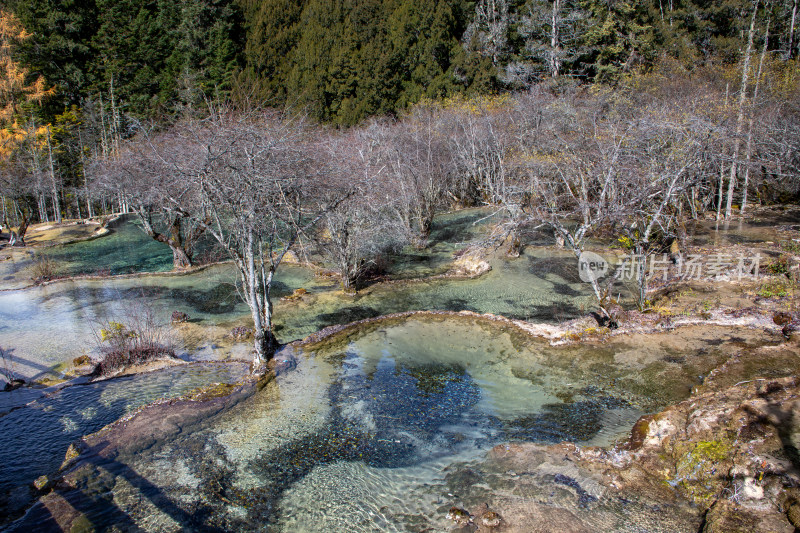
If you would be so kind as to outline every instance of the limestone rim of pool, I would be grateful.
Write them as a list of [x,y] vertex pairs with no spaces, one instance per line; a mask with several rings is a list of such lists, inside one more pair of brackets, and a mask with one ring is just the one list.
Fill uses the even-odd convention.
[[115,280],[134,279],[146,277],[173,277],[184,276],[204,271],[213,267],[232,263],[232,260],[227,260],[203,264],[183,269],[163,272],[140,272],[120,274],[101,275],[95,274],[83,274],[79,275],[58,277],[51,280],[35,283],[31,283],[25,286],[8,288],[0,288],[0,291],[16,291],[25,290],[37,287],[47,286],[64,282],[84,281],[95,280]]
[[[609,337],[615,337],[635,333],[656,333],[693,325],[718,326],[732,326],[764,329],[775,332],[781,329],[770,320],[771,313],[768,309],[756,310],[747,310],[734,316],[724,309],[714,309],[704,317],[688,316],[673,317],[666,323],[635,319],[625,323],[621,328],[612,331],[603,329],[599,337],[575,339],[570,337],[570,333],[586,325],[586,319],[578,319],[558,324],[532,323],[489,314],[482,314],[469,311],[410,311],[361,320],[348,324],[330,326],[305,338],[288,343],[283,349],[312,348],[334,340],[341,335],[346,336],[373,325],[385,324],[413,317],[435,316],[440,317],[471,317],[504,324],[528,335],[546,340],[552,345],[600,342]],[[185,426],[195,421],[212,415],[245,398],[275,378],[274,372],[269,372],[261,376],[249,376],[243,380],[227,394],[209,398],[198,398],[196,394],[191,394],[169,400],[158,400],[142,407],[97,432],[80,439],[82,451],[102,444],[98,439],[108,439],[116,429],[120,431],[118,443],[124,443],[125,430],[137,427],[137,419],[144,425],[152,425],[151,420],[164,420],[154,431],[164,431],[164,436],[182,428],[171,421],[184,415]],[[199,271],[214,265],[229,263],[227,261],[185,270],[160,273],[139,273],[118,275],[113,278],[136,278],[146,276],[166,276],[183,275]],[[63,464],[59,475],[64,476],[79,460],[82,453]],[[385,281],[380,283],[412,283],[416,281],[430,281],[431,277],[418,279]],[[105,445],[98,453],[113,453],[114,446],[106,440]],[[111,276],[77,276],[69,279],[103,279]],[[117,377],[138,373],[136,369],[130,369]],[[141,413],[151,410],[154,417],[140,417]],[[478,277],[443,274],[434,277]],[[142,368],[145,373],[159,368]],[[281,357],[285,352],[281,351],[275,357]],[[241,359],[228,361],[242,363]],[[156,415],[163,412],[163,418]],[[51,283],[65,280],[55,280]]]
[[[498,315],[477,313],[472,311],[409,311],[394,313],[343,324],[329,326],[304,338],[286,343],[274,356],[273,363],[287,357],[292,360],[294,351],[299,349],[312,350],[334,343],[347,342],[350,337],[375,327],[395,324],[414,318],[472,318],[497,326],[512,328],[517,333],[531,338],[546,341],[551,347],[604,342],[609,339],[638,334],[653,334],[692,326],[745,327],[779,333],[781,328],[772,321],[770,312],[766,309],[760,312],[753,310],[733,316],[725,309],[715,309],[706,318],[700,317],[683,316],[666,322],[641,315],[614,330],[591,328],[596,334],[587,338],[576,335],[587,323],[587,317],[557,324],[535,323],[512,319]],[[88,383],[144,374],[178,366],[208,363],[210,361],[188,361],[175,357],[163,357],[148,363],[123,368],[112,374],[95,377],[79,376],[41,390],[43,396],[53,394],[66,387]],[[160,400],[142,407],[109,426],[124,422],[150,406],[161,405]],[[243,359],[232,358],[212,362],[222,365],[252,363]],[[263,369],[263,373],[253,375],[256,380],[264,378],[272,379],[276,374],[274,370]],[[169,402],[186,400],[186,397],[177,397]],[[250,376],[239,385],[251,381]]]
[[[375,280],[375,284],[388,285],[421,283],[447,279],[476,279],[491,270],[491,266],[484,260],[497,252],[493,247],[486,247],[480,248],[470,247],[470,253],[454,259],[450,268],[447,272],[424,277],[393,279],[389,278]],[[86,274],[59,276],[50,280],[38,282],[33,282],[28,285],[8,288],[0,288],[0,292],[24,290],[66,282],[98,280],[114,280],[135,279],[147,277],[173,277],[184,276],[198,273],[216,266],[233,264],[235,261],[228,259],[162,272],[139,272],[116,274]],[[332,271],[310,261],[302,261],[298,259],[286,259],[293,256],[286,256],[282,262],[308,268],[319,276],[339,275]],[[112,230],[104,228],[105,232],[97,235],[65,242],[27,246],[23,248],[12,248],[11,250],[25,251],[34,248],[46,248],[88,241],[110,234]],[[471,259],[479,266],[473,270],[461,266],[466,255]]]
[[[366,319],[347,324],[330,326],[303,339],[296,340],[286,344],[276,353],[272,361],[278,363],[280,370],[270,369],[262,373],[251,373],[231,388],[227,394],[219,394],[209,398],[200,394],[202,390],[194,391],[186,395],[170,399],[154,401],[141,407],[94,433],[84,436],[81,440],[84,448],[95,446],[102,440],[129,445],[137,439],[128,438],[142,428],[134,422],[147,412],[143,426],[148,426],[147,420],[177,420],[183,418],[182,428],[219,411],[202,405],[210,401],[215,406],[222,404],[220,410],[232,405],[265,386],[279,374],[291,369],[291,365],[279,365],[294,360],[296,350],[314,350],[333,343],[346,342],[352,335],[361,334],[374,327],[394,324],[410,319],[430,317],[443,319],[454,318],[466,318],[513,329],[519,334],[546,342],[552,346],[559,346],[586,343],[568,337],[568,323],[558,325],[526,322],[496,315],[475,313],[470,311],[410,311]],[[732,317],[720,313],[710,319],[694,319],[687,317],[668,325],[660,324],[647,327],[623,328],[609,332],[607,336],[621,337],[633,334],[651,334],[674,330],[678,328],[698,325],[713,326],[744,327],[779,332],[780,328],[763,316],[755,315]],[[157,371],[176,365],[204,364],[208,361],[183,361],[175,358],[166,364],[162,362],[123,370],[116,374],[99,378],[104,380]],[[220,365],[249,363],[239,359],[213,362]],[[171,430],[181,430],[177,425],[168,425],[161,436],[166,438]],[[57,389],[69,386],[69,381]],[[213,384],[204,389],[209,389],[217,386]],[[606,339],[595,339],[601,342]]]
[[[71,486],[70,475],[87,462],[113,460],[121,449],[130,450],[145,449],[160,441],[175,436],[207,418],[213,416],[247,398],[276,378],[275,372],[271,371],[261,375],[249,375],[219,394],[203,395],[203,390],[214,389],[213,384],[176,398],[157,400],[141,407],[96,432],[78,439],[68,451],[59,471],[46,479],[35,506],[44,504],[53,487]],[[329,327],[317,333],[285,345],[275,356],[276,360],[293,357],[296,350],[323,346],[328,341],[336,342],[337,338],[346,338],[371,326],[384,325],[413,318],[466,318],[514,328],[523,335],[564,344],[578,344],[573,341],[563,341],[564,325],[531,324],[494,315],[484,315],[472,312],[431,311],[411,311],[363,320],[349,324]],[[735,325],[759,328],[765,324],[750,317],[720,317],[715,320],[704,320],[703,324]],[[573,451],[578,449],[573,443],[564,443],[546,447],[531,443],[530,449],[560,449],[566,446]],[[582,453],[588,458],[614,452],[600,447],[595,453],[589,449]],[[697,324],[701,321],[687,319],[680,324],[672,324],[670,329]],[[630,330],[613,331],[615,337],[635,332]],[[650,332],[667,331],[662,325]],[[528,445],[514,444],[515,448],[521,446],[528,450]],[[491,459],[498,448],[486,456]],[[216,364],[231,364],[232,360]],[[201,364],[200,361],[185,364]]]
[[[221,366],[243,365],[249,366],[249,361],[237,359],[230,359],[223,361],[211,361],[205,360],[189,361],[174,357],[160,357],[150,362],[122,368],[112,374],[92,376],[90,372],[76,375],[71,378],[46,387],[24,389],[36,393],[26,397],[23,402],[12,404],[4,408],[0,408],[0,416],[4,416],[10,412],[57,393],[66,388],[91,384],[161,371],[177,367],[201,366],[211,364]],[[197,395],[201,390],[195,390],[181,397]],[[159,402],[156,400],[140,407],[137,411]],[[218,384],[210,384],[207,388],[213,388]]]
[[[70,474],[87,462],[113,459],[123,449],[127,451],[145,449],[160,441],[179,434],[205,419],[221,412],[246,399],[276,378],[276,372],[271,370],[263,374],[250,374],[239,382],[204,395],[204,392],[217,386],[213,384],[176,398],[157,400],[141,407],[96,432],[78,439],[67,453],[59,471],[47,479],[34,506],[42,504],[42,499],[47,497],[53,487],[70,487]],[[373,327],[426,317],[443,319],[462,318],[484,322],[503,328],[512,328],[519,334],[554,345],[577,344],[581,342],[565,338],[569,325],[533,324],[500,316],[463,311],[411,311],[367,319],[348,324],[329,327],[307,337],[284,345],[275,356],[274,361],[292,360],[296,351],[324,347],[369,330]],[[642,327],[620,329],[609,333],[615,337],[635,334],[663,332],[694,325],[726,326],[746,327],[774,331],[778,328],[762,316],[753,315],[730,317],[720,310],[714,318],[701,320],[686,318],[668,325],[660,324]],[[593,446],[585,452],[587,460],[597,454],[604,456],[614,453],[612,449],[599,448],[593,453]],[[566,446],[570,449],[579,449],[573,444],[563,443],[549,447],[558,450]],[[216,362],[216,364],[245,364],[244,360]],[[531,444],[529,449],[544,449],[543,445]],[[188,362],[184,364],[202,364],[202,362]]]
[[92,233],[87,235],[66,240],[50,239],[45,236],[46,241],[40,242],[34,242],[26,243],[26,247],[10,247],[11,250],[18,249],[22,250],[26,249],[47,248],[72,244],[89,241],[108,235],[113,231],[113,225],[123,218],[125,214],[115,214],[104,223],[91,219],[76,219],[69,221],[65,221],[60,224],[51,224],[37,225],[29,228],[28,237],[37,237],[33,234],[57,230],[62,230],[66,228],[82,226],[85,227],[95,227]]

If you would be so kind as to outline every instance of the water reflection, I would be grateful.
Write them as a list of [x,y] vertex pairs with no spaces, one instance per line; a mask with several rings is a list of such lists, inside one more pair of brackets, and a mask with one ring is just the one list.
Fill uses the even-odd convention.
[[[201,421],[172,438],[144,449],[121,449],[112,462],[96,459],[78,475],[77,489],[60,495],[68,501],[92,501],[90,516],[95,526],[102,528],[124,508],[129,521],[148,531],[188,528],[247,531],[263,530],[288,531],[374,530],[403,531],[416,522],[437,524],[436,502],[448,496],[438,491],[426,492],[425,487],[442,487],[450,463],[478,458],[494,445],[512,439],[550,441],[560,438],[583,440],[596,436],[602,428],[617,436],[621,430],[607,414],[627,404],[611,393],[584,388],[579,399],[565,403],[554,394],[566,384],[561,376],[547,374],[537,383],[518,374],[512,365],[521,363],[547,372],[535,347],[521,345],[507,332],[467,320],[414,319],[365,332],[342,347],[332,347],[300,356],[298,368],[227,411]],[[551,420],[558,432],[523,431],[524,420]],[[100,494],[114,494],[113,502],[99,500]]]

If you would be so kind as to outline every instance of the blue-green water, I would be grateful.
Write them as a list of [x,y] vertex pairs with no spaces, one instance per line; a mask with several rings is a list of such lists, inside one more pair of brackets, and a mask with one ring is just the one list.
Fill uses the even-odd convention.
[[[139,223],[133,215],[127,215],[111,226],[111,233],[103,237],[76,243],[52,247],[41,252],[58,262],[58,275],[69,276],[88,274],[127,274],[137,272],[165,272],[173,269],[173,257],[170,247],[147,236],[141,229]],[[399,279],[428,276],[445,272],[452,260],[452,253],[477,238],[481,237],[487,226],[494,218],[491,211],[484,209],[473,209],[439,216],[433,226],[428,248],[424,250],[415,250],[408,246],[399,255],[389,257],[389,271],[392,277]],[[216,250],[210,238],[202,238],[198,245],[196,255],[198,259],[225,259],[224,255]]]
[[59,275],[104,274],[125,274],[135,272],[162,272],[171,270],[173,258],[169,247],[147,236],[132,219],[127,219],[113,226],[110,234],[92,240],[54,247],[43,252],[57,262]]
[[[97,350],[94,332],[106,320],[128,321],[131,310],[146,308],[166,325],[173,311],[186,312],[194,323],[207,329],[209,343],[215,343],[235,325],[249,323],[249,312],[234,289],[235,273],[230,265],[221,265],[191,275],[69,281],[28,289],[0,292],[0,346],[13,350],[22,374],[33,378],[57,364]],[[534,249],[531,253],[512,261],[493,259],[493,270],[479,278],[466,280],[445,279],[426,282],[403,282],[373,285],[355,297],[342,294],[335,282],[315,277],[311,269],[284,264],[279,271],[274,289],[277,336],[283,343],[302,338],[324,327],[391,313],[413,310],[464,310],[505,315],[509,317],[553,322],[581,315],[592,302],[588,287],[578,281],[573,257],[568,254],[557,255]],[[301,301],[281,301],[282,297],[301,287],[310,291]],[[183,329],[177,328],[175,339],[180,349],[197,345],[182,341]]]
[[[381,324],[298,355],[298,367],[227,410],[196,422],[171,421],[180,431],[143,449],[135,435],[109,459],[89,456],[70,478],[74,488],[56,489],[58,497],[79,507],[85,518],[99,530],[125,520],[125,528],[158,531],[440,531],[448,530],[447,508],[461,501],[461,492],[482,493],[470,465],[478,463],[494,445],[506,442],[558,442],[564,440],[605,446],[627,432],[643,411],[676,399],[664,396],[664,383],[673,383],[675,372],[704,373],[724,360],[726,351],[752,342],[730,329],[711,338],[702,328],[685,332],[693,349],[685,349],[667,334],[644,345],[622,339],[599,350],[590,346],[554,348],[546,343],[520,337],[487,321],[461,317],[417,317]],[[633,508],[615,496],[585,493],[579,509],[603,508],[621,524],[637,523]],[[48,516],[41,506],[14,530],[22,531]],[[551,494],[553,483],[545,480],[540,493]],[[636,508],[635,512],[651,513],[652,508]],[[572,479],[559,473],[564,484]]]
[[136,409],[157,399],[181,396],[196,388],[214,383],[232,383],[242,378],[247,369],[242,365],[235,366],[207,363],[183,366],[130,377],[119,378],[87,384],[67,387],[0,416],[0,462],[2,469],[0,480],[0,510],[7,515],[17,513],[30,503],[32,482],[39,476],[56,472],[70,444],[82,436],[96,431]]
[[[628,429],[641,412],[685,396],[696,379],[719,362],[723,354],[713,344],[688,357],[683,352],[650,346],[542,351],[516,345],[499,331],[452,321],[428,322],[412,321],[377,330],[335,351],[303,354],[299,367],[241,404],[147,450],[126,450],[110,464],[96,465],[81,478],[80,490],[63,495],[100,528],[124,519],[123,529],[165,531],[189,528],[230,530],[269,529],[288,531],[372,530],[395,531],[443,526],[435,508],[447,499],[442,475],[452,464],[481,457],[491,445],[508,440],[551,442],[563,439],[604,444]],[[388,271],[397,282],[371,285],[355,296],[343,295],[334,280],[316,277],[310,268],[282,265],[274,289],[277,333],[282,342],[304,337],[330,325],[408,310],[465,310],[553,322],[584,315],[594,302],[588,286],[579,282],[574,255],[530,246],[519,259],[491,258],[492,270],[478,279],[402,281],[446,272],[455,252],[481,236],[491,222],[483,209],[446,215],[436,221],[429,249],[393,258]],[[97,349],[93,333],[104,321],[129,319],[133,310],[145,308],[166,325],[173,310],[188,313],[192,322],[174,329],[176,348],[185,357],[221,357],[234,352],[225,336],[232,326],[248,324],[248,312],[237,296],[233,267],[223,264],[193,274],[65,281],[41,287],[0,292],[0,345],[12,352],[17,371],[29,379],[59,372],[58,365]],[[182,376],[179,369],[125,380],[70,388],[0,417],[0,428],[11,442],[6,449],[8,469],[0,486],[10,509],[20,510],[30,495],[28,481],[59,466],[66,443],[157,397],[181,393],[191,384],[223,378]],[[111,236],[48,250],[68,273],[164,271],[172,268],[169,248],[146,237],[133,223],[125,222]],[[25,256],[19,261],[0,264],[16,280],[31,261]],[[297,302],[280,300],[301,286],[309,293]],[[12,444],[25,426],[32,428],[21,450]],[[23,466],[31,450],[41,450],[30,471]],[[248,357],[249,344],[240,342],[237,353]]]
[[[372,331],[342,346],[299,355],[298,367],[232,408],[195,424],[183,426],[178,418],[179,434],[144,449],[122,447],[112,460],[92,459],[90,467],[80,467],[75,490],[56,490],[67,502],[93,502],[92,507],[80,509],[95,526],[102,529],[119,520],[122,509],[130,525],[149,531],[209,530],[238,531],[405,531],[412,517],[433,524],[443,524],[432,501],[447,495],[438,493],[447,464],[479,456],[499,442],[517,438],[519,420],[539,415],[550,430],[523,436],[524,440],[551,442],[562,439],[587,440],[602,431],[610,439],[640,413],[635,408],[604,393],[592,392],[566,425],[550,414],[553,406],[565,405],[553,393],[566,383],[560,375],[548,375],[539,383],[515,374],[514,365],[543,368],[535,350],[516,345],[508,333],[467,321],[413,319]],[[627,407],[626,416],[612,410]],[[22,522],[19,531],[32,522]]]

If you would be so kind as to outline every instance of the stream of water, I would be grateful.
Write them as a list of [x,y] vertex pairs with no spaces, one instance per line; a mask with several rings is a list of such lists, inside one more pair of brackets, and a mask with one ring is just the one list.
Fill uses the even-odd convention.
[[[69,386],[0,415],[0,463],[3,467],[0,483],[0,509],[4,509],[6,514],[12,514],[29,504],[32,493],[31,484],[37,477],[56,472],[70,444],[82,436],[96,431],[138,408],[159,399],[180,396],[196,388],[213,383],[235,383],[248,371],[246,365],[226,365],[207,363],[196,365],[187,365],[140,375]],[[5,393],[12,396],[24,391]]]

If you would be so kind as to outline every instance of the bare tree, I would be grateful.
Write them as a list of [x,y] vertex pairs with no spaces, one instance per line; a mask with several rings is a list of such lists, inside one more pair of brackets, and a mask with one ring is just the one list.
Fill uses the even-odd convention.
[[508,34],[512,19],[508,0],[478,0],[475,5],[475,16],[465,31],[462,40],[467,50],[475,51],[490,58],[494,66],[498,66],[508,47]]
[[396,250],[406,243],[405,234],[392,215],[391,207],[394,202],[385,178],[387,167],[381,160],[381,124],[373,122],[361,128],[329,136],[325,147],[330,156],[327,174],[336,180],[336,186],[328,193],[335,196],[348,187],[354,192],[334,210],[326,212],[324,218],[324,231],[319,239],[321,250],[327,259],[334,264],[341,277],[343,289],[347,292],[357,292],[360,282],[371,272],[376,275],[380,269],[379,260],[384,254]]
[[463,102],[461,106],[453,106],[447,110],[447,125],[451,131],[450,142],[456,169],[453,182],[459,195],[457,199],[474,197],[476,202],[497,207],[503,212],[509,221],[497,226],[491,240],[509,243],[509,256],[519,256],[521,243],[517,233],[522,221],[529,214],[524,211],[527,200],[526,191],[521,189],[509,174],[508,164],[515,147],[516,114],[517,100],[506,97],[482,97]]
[[648,268],[648,260],[651,267],[655,264],[655,254],[665,250],[665,244],[678,233],[677,227],[682,223],[680,204],[683,192],[696,180],[692,171],[700,161],[709,125],[677,109],[659,105],[658,109],[644,109],[641,117],[633,124],[631,138],[626,147],[628,165],[622,167],[616,179],[617,195],[620,201],[612,214],[612,224],[625,238],[633,253],[628,266],[633,269],[637,288],[637,306],[642,310],[646,307],[649,282],[654,275],[667,272],[668,265],[660,263],[658,269]]
[[342,200],[340,196],[327,203],[320,203],[327,186],[322,176],[317,175],[308,149],[309,130],[301,118],[285,116],[277,112],[260,110],[243,112],[224,107],[212,107],[210,115],[202,120],[187,120],[174,130],[182,150],[166,153],[154,148],[171,172],[170,178],[185,184],[185,188],[169,198],[170,208],[201,225],[230,255],[240,275],[242,297],[249,307],[254,324],[254,372],[272,357],[278,346],[273,327],[273,308],[271,292],[275,274],[285,256],[302,233],[314,225]]
[[750,63],[752,54],[755,31],[755,23],[759,5],[759,0],[752,1],[752,12],[748,34],[747,46],[745,50],[743,59],[741,83],[739,97],[733,155],[729,177],[726,202],[725,215],[725,219],[730,219],[732,212],[733,197],[735,189],[738,161],[740,149],[740,139],[743,129],[744,119],[745,103],[747,96],[750,73]]
[[746,153],[745,174],[742,189],[742,200],[740,212],[742,215],[746,211],[748,198],[748,192],[752,162],[754,130],[754,124],[758,100],[762,74],[764,66],[764,61],[767,53],[769,38],[769,31],[771,20],[768,16],[766,24],[761,52],[755,78],[755,86],[751,100],[746,141]]
[[[122,144],[113,158],[97,158],[91,168],[99,189],[113,196],[123,190],[131,208],[138,218],[142,231],[153,239],[169,246],[173,254],[174,269],[184,269],[193,265],[195,246],[205,230],[202,224],[173,208],[170,199],[180,197],[188,205],[202,205],[196,191],[180,179],[169,179],[174,175],[166,160],[160,154],[180,154],[182,140],[171,131],[157,132],[142,130],[139,136]],[[202,217],[202,212],[196,215]]]
[[444,201],[449,181],[453,177],[454,165],[448,142],[448,132],[443,130],[440,106],[430,103],[416,105],[406,117],[391,128],[391,137],[386,144],[383,157],[391,177],[389,183],[393,189],[391,195],[397,200],[393,203],[395,215],[405,229],[410,241],[419,248],[424,248],[427,244],[435,214]]
[[520,14],[519,32],[525,43],[524,53],[534,66],[538,78],[544,73],[550,77],[557,77],[565,72],[565,63],[569,64],[582,53],[580,41],[588,16],[574,0],[535,0],[528,3]]

